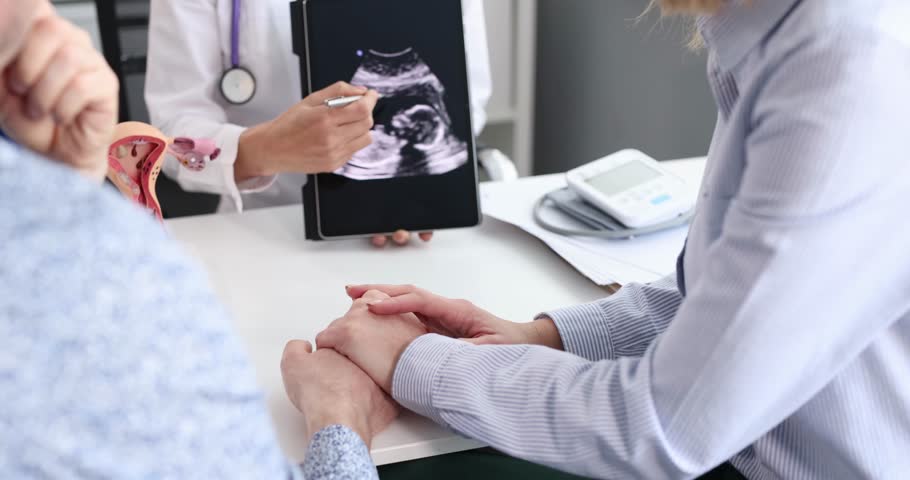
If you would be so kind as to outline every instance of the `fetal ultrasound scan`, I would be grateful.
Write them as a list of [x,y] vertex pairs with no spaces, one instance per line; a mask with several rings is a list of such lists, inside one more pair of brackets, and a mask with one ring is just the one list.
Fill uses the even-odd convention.
[[349,163],[335,173],[356,180],[370,180],[402,177],[445,174],[459,168],[469,160],[467,140],[459,137],[452,128],[452,120],[445,105],[446,87],[413,47],[397,52],[383,52],[375,50],[357,51],[363,60],[350,82],[355,85],[368,87],[381,94],[374,115],[373,145],[355,154]]

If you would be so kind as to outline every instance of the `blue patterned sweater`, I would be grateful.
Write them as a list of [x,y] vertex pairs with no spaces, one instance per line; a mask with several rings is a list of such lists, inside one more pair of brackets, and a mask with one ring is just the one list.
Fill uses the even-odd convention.
[[0,399],[0,478],[258,479],[297,478],[320,479],[377,478],[366,447],[355,433],[341,426],[329,427],[315,436],[302,469],[289,463],[281,453],[252,368],[237,338],[231,332],[226,312],[211,291],[204,273],[140,210],[62,166],[34,157],[0,138],[0,339]]

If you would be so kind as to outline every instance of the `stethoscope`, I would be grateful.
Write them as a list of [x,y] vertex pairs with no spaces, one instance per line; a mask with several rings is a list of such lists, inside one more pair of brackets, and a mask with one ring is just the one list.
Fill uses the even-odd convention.
[[257,87],[254,75],[248,70],[240,66],[239,42],[240,38],[240,0],[233,0],[232,11],[231,46],[231,67],[224,72],[221,81],[221,92],[226,101],[234,105],[242,105],[248,103],[255,95]]

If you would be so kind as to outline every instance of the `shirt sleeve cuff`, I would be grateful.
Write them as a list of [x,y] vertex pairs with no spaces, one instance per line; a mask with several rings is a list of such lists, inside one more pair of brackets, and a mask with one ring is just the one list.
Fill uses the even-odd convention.
[[359,435],[347,427],[340,425],[332,425],[321,430],[314,436],[306,454],[305,462],[302,466],[304,477],[308,479],[338,478],[378,479],[378,473],[372,461],[369,450]]
[[263,192],[273,186],[277,179],[277,175],[270,175],[272,176],[255,177],[236,183],[240,194],[247,194]]
[[221,193],[230,199],[238,213],[243,211],[242,187],[236,182],[235,171],[235,166],[239,152],[239,144],[240,138],[247,128],[237,126],[229,126],[221,136],[223,140],[221,155],[218,160],[222,161],[222,181],[225,188]]
[[610,333],[608,316],[604,309],[601,301],[564,308],[541,314],[538,319],[548,317],[553,320],[561,338],[565,351],[592,361],[597,361],[614,358],[614,349]]
[[433,405],[433,397],[439,372],[441,368],[452,354],[471,345],[464,342],[434,334],[430,334],[418,338],[406,349],[399,360],[393,376],[392,393],[393,398],[406,408],[431,419],[440,425],[447,426],[441,414]]

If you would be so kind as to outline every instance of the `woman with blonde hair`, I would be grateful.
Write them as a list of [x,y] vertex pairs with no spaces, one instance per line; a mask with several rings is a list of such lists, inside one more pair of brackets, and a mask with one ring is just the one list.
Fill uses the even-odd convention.
[[736,469],[731,475],[755,479],[907,478],[910,467],[910,234],[903,211],[910,189],[906,129],[910,100],[910,5],[906,0],[662,0],[664,12],[696,14],[699,35],[709,55],[708,77],[720,111],[695,218],[675,276],[649,285],[627,285],[607,300],[546,313],[530,324],[509,323],[462,301],[451,301],[412,287],[360,286],[347,288],[360,307],[317,337],[319,348],[334,348],[352,359],[403,405],[457,431],[513,455],[575,473],[601,478],[679,479],[696,477],[727,461]]

